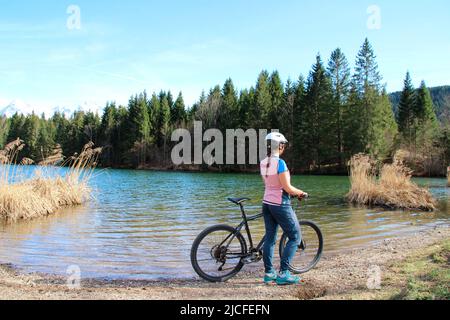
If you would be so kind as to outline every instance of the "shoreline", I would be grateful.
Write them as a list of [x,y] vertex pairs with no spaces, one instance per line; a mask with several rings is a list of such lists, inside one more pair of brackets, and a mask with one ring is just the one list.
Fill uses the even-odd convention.
[[[397,238],[386,240],[379,244],[329,256],[325,256],[316,269],[304,275],[305,284],[300,286],[284,287],[262,285],[262,268],[245,271],[227,283],[214,284],[195,279],[191,280],[117,280],[81,279],[81,288],[74,290],[68,289],[66,277],[40,274],[21,274],[10,265],[0,265],[0,300],[136,300],[220,300],[224,299],[239,300],[287,300],[320,299],[368,299],[387,298],[384,294],[388,287],[393,290],[390,279],[396,278],[395,265],[422,255],[444,242],[450,240],[450,226],[447,225]],[[381,290],[367,290],[367,284],[369,269],[375,265],[381,270]]]
[[[259,169],[239,170],[222,170],[219,168],[215,168],[213,167],[209,169],[193,168],[184,168],[180,167],[178,168],[158,166],[144,166],[142,167],[98,167],[98,169],[107,170],[122,170],[139,171],[162,172],[200,173],[223,174],[247,174],[251,175],[260,174]],[[349,177],[348,171],[336,172],[297,172],[293,171],[291,176],[306,176],[319,177],[323,176],[340,177]],[[445,179],[448,177],[444,174],[440,175],[433,175],[417,174],[413,173],[411,178],[439,179]]]
[[[260,175],[259,169],[240,170],[236,169],[230,170],[222,170],[219,168],[213,168],[207,169],[188,167],[179,167],[175,168],[170,166],[154,166],[132,167],[123,166],[113,167],[108,167],[98,166],[96,170],[114,170],[152,172],[184,173],[216,174],[232,174],[255,175]],[[293,171],[290,175],[295,176],[325,177],[327,176],[332,177],[349,177],[349,173],[347,171],[343,172],[297,172]],[[449,178],[445,174],[439,175],[422,175],[413,173],[412,178],[437,179],[445,179]],[[30,167],[28,166],[40,167],[34,163],[33,165],[17,165],[19,166]],[[64,168],[66,167],[55,166],[55,168]],[[50,166],[41,166],[45,168]]]

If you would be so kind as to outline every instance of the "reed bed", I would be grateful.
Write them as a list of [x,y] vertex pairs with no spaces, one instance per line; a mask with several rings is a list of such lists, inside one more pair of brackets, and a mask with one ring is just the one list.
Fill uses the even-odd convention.
[[[4,150],[0,150],[0,218],[11,221],[26,220],[49,215],[55,213],[64,207],[68,207],[81,205],[90,199],[92,191],[88,183],[96,166],[98,158],[102,150],[101,148],[93,149],[93,143],[86,144],[81,153],[70,158],[60,165],[69,167],[66,175],[58,175],[51,177],[46,177],[43,172],[42,166],[34,173],[34,177],[30,179],[23,179],[20,171],[17,171],[18,166],[15,165],[18,154],[24,147],[23,141],[19,139],[6,146]],[[52,159],[56,159],[55,155],[51,155]],[[45,164],[50,165],[49,161]]]
[[381,170],[378,170],[375,162],[369,156],[360,154],[353,157],[350,163],[350,171],[351,189],[347,196],[348,200],[352,203],[363,205],[387,207],[393,209],[432,211],[436,209],[436,201],[428,190],[420,187],[411,180],[412,173],[410,169],[404,165],[399,156],[395,157],[393,163],[382,166]]
[[45,158],[37,164],[40,166],[54,166],[59,165],[64,162],[63,150],[59,144],[57,144],[53,150],[51,155]]

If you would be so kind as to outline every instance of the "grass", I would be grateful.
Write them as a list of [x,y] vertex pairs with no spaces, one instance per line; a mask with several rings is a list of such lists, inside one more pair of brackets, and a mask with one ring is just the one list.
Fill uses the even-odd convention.
[[380,170],[376,170],[376,164],[368,155],[360,154],[353,157],[350,163],[350,171],[351,189],[347,196],[348,200],[352,203],[363,205],[380,206],[396,209],[432,211],[436,209],[436,201],[427,189],[417,186],[411,179],[411,171],[396,157],[393,163],[384,165]]
[[405,300],[450,300],[450,240],[446,240],[442,245],[436,246],[425,256],[418,259],[411,259],[402,265],[397,267],[399,274],[406,278],[404,287],[397,293],[391,296],[390,299]]
[[12,221],[24,220],[31,219],[52,214],[65,207],[81,205],[90,199],[91,194],[91,190],[88,183],[96,166],[96,162],[101,152],[101,148],[93,149],[93,143],[86,144],[79,155],[74,155],[61,165],[68,166],[68,171],[64,176],[58,175],[55,177],[46,177],[43,168],[50,168],[41,166],[34,174],[33,178],[25,179],[16,163],[19,152],[24,148],[24,142],[19,139],[8,144],[4,150],[0,150],[0,218]]
[[364,286],[338,296],[334,298],[349,300],[450,300],[450,239],[447,238],[439,244],[421,249],[405,260],[392,263],[382,269],[382,284],[380,290],[369,290]]

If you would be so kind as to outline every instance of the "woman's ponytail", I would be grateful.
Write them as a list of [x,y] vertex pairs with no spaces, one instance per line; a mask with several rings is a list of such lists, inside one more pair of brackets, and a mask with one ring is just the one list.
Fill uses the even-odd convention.
[[272,149],[272,145],[270,140],[267,146],[267,156],[268,158],[266,170],[266,178],[268,177],[268,173],[270,168],[271,163]]

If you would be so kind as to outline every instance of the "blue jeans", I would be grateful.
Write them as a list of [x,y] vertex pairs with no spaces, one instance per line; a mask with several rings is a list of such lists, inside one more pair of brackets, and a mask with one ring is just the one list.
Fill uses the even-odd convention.
[[300,227],[298,219],[294,211],[291,206],[275,206],[264,204],[263,206],[263,210],[266,232],[266,237],[263,250],[263,255],[266,274],[274,271],[273,260],[277,237],[278,229],[280,225],[284,233],[288,236],[289,240],[286,245],[283,255],[281,258],[281,265],[280,270],[281,272],[288,271],[290,262],[292,261],[297,251],[302,239]]

